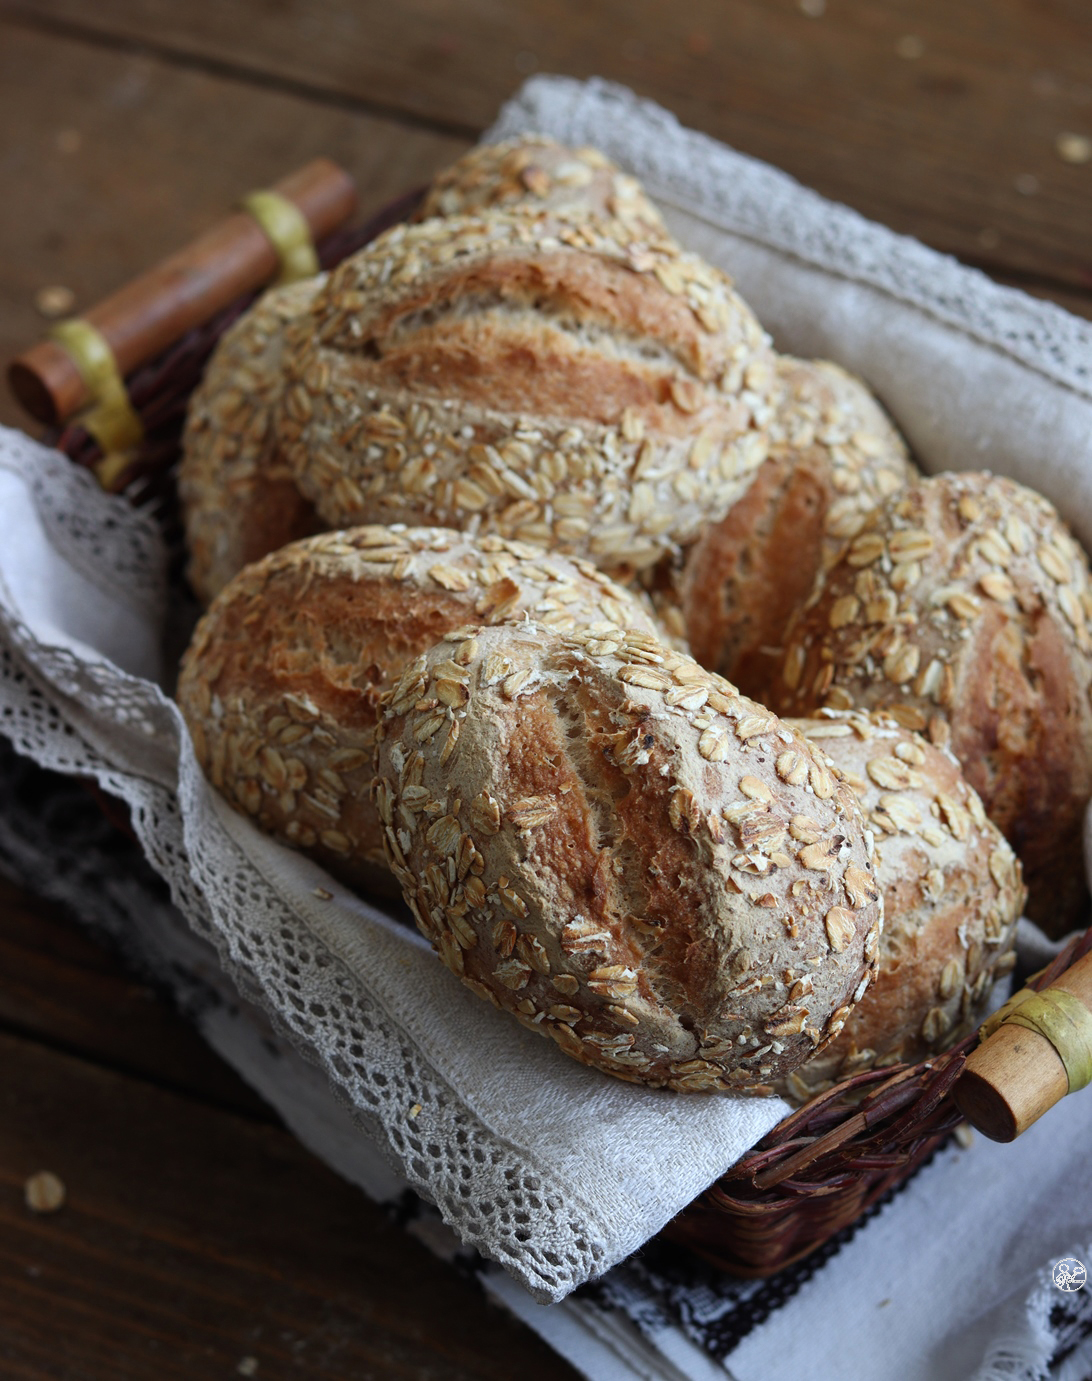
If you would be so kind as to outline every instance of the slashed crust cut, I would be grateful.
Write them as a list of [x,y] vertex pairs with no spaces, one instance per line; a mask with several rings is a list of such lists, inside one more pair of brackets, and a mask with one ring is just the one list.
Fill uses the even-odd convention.
[[179,482],[189,558],[187,577],[202,603],[207,605],[239,569],[282,545],[315,532],[321,525],[310,503],[299,493],[292,473],[281,454],[273,423],[274,406],[284,388],[282,363],[286,326],[308,313],[323,280],[311,279],[269,290],[222,338],[190,402],[183,438]]
[[690,547],[658,568],[653,581],[657,606],[669,629],[687,636],[696,659],[737,683],[748,694],[762,700],[780,669],[784,634],[794,611],[806,600],[823,571],[830,567],[872,509],[918,475],[902,438],[864,382],[828,361],[805,361],[782,355],[777,360],[777,399],[769,429],[770,453],[747,490],[720,522],[709,524]]
[[395,228],[336,269],[314,305],[310,328],[294,337],[278,431],[300,487],[332,527],[362,521],[401,521],[493,532],[592,559],[601,568],[627,572],[652,563],[676,541],[688,540],[739,497],[764,458],[774,373],[769,345],[756,320],[723,275],[665,238],[654,242],[618,220],[495,211],[486,217],[450,217]]
[[603,217],[614,217],[658,238],[667,234],[662,218],[637,179],[629,175],[593,147],[568,148],[546,135],[527,134],[501,143],[478,146],[436,176],[415,219],[479,213],[499,208],[587,212]]
[[199,624],[182,664],[177,696],[204,772],[228,801],[271,834],[313,856],[346,882],[395,893],[384,862],[379,825],[370,793],[378,699],[411,661],[454,627],[533,616],[548,626],[568,631],[586,625],[654,631],[656,622],[637,598],[591,566],[496,537],[472,538],[447,530],[372,527],[321,535],[287,546],[241,572],[223,591]]
[[687,1091],[739,1089],[762,1093],[837,1035],[874,974],[883,910],[857,800],[807,741],[684,654],[669,651],[647,635],[560,634],[529,624],[456,631],[410,665],[384,698],[375,787],[389,861],[419,924],[447,965],[479,994],[555,1041],[571,1056],[625,1079]]
[[809,713],[820,707],[884,709],[901,723],[951,747],[989,815],[1019,855],[1030,894],[1029,915],[1055,935],[1077,924],[1088,902],[1081,857],[1081,820],[1092,789],[1092,638],[1089,633],[1092,602],[1087,558],[1046,499],[1009,480],[978,473],[943,475],[917,482],[876,510],[793,626],[772,704],[783,713]]
[[884,896],[884,928],[880,942],[878,975],[834,1042],[787,1080],[792,1095],[804,1099],[836,1080],[871,1067],[919,1061],[951,1045],[980,1024],[994,984],[1013,968],[1015,928],[1026,896],[1018,861],[999,830],[988,820],[980,799],[966,781],[953,755],[881,714],[826,711],[816,719],[787,721],[822,752],[854,792],[876,841],[875,873]]

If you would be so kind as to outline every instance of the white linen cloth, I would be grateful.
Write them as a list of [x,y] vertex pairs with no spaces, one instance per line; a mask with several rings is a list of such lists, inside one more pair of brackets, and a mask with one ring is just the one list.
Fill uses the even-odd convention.
[[[403,928],[225,810],[200,777],[175,707],[157,686],[162,553],[151,527],[43,447],[0,432],[0,729],[41,765],[91,775],[130,804],[138,837],[195,931],[214,945],[226,970],[325,1074],[337,1095],[406,1181],[435,1201],[462,1238],[499,1262],[539,1300],[557,1299],[629,1254],[785,1113],[776,1101],[686,1099],[620,1085],[579,1067],[472,998]],[[783,349],[825,355],[864,374],[896,417],[926,469],[988,467],[1034,484],[1057,504],[1087,544],[1092,540],[1092,329],[1055,307],[1024,297],[814,195],[785,176],[682,128],[666,113],[609,84],[538,78],[501,115],[497,136],[534,128],[577,143],[595,143],[643,178],[680,238],[730,270]],[[946,1152],[821,1272],[731,1352],[729,1366],[740,1378],[835,1374],[888,1375],[896,1338],[899,1376],[965,1376],[978,1359],[962,1358],[951,1340],[997,1301],[998,1278],[980,1248],[1007,1246],[1006,1292],[1049,1253],[1090,1239],[1087,1196],[1069,1198],[1067,1232],[1055,1231],[1053,1185],[1075,1196],[1092,1120],[1092,1098],[1074,1098],[1014,1147]],[[659,1323],[652,1303],[606,1325],[583,1299],[542,1314],[541,1330],[567,1352],[595,1337],[606,1361],[589,1376],[713,1375],[695,1311]],[[1034,1183],[1041,1198],[1030,1233],[999,1243],[989,1237],[987,1201],[1011,1228],[1013,1209]],[[858,1307],[884,1278],[888,1261],[894,1293],[867,1318]],[[537,1308],[496,1275],[494,1288],[532,1318]],[[950,1240],[974,1269],[937,1270]],[[897,1217],[896,1240],[877,1255],[867,1244]],[[915,1257],[927,1259],[943,1289],[919,1278]],[[980,1195],[978,1165],[1004,1189]],[[715,1314],[723,1302],[711,1286],[700,1307]],[[850,1317],[859,1327],[833,1329],[830,1320]],[[1080,1148],[1067,1160],[1068,1129]],[[975,1282],[953,1306],[968,1272]]]

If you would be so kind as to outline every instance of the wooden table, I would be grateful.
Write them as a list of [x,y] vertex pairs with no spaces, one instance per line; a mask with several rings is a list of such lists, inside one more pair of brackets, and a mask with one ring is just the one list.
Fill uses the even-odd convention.
[[[519,5],[488,0],[302,0],[294,5],[257,0],[43,0],[0,6],[0,356],[5,359],[39,334],[50,302],[84,307],[218,218],[239,195],[324,152],[357,176],[366,210],[423,180],[464,150],[526,75],[538,70],[613,77],[673,108],[684,121],[783,167],[820,191],[1025,289],[1092,316],[1092,168],[1084,138],[1092,137],[1092,9],[1081,0],[528,0]],[[250,1374],[263,1378],[567,1378],[576,1374],[295,1144],[264,1105],[163,1005],[56,909],[0,884],[0,1373],[6,1378],[155,1381]],[[22,1204],[25,1177],[45,1167],[66,1181],[70,1202],[55,1216],[32,1216]],[[5,396],[0,421],[23,422]]]

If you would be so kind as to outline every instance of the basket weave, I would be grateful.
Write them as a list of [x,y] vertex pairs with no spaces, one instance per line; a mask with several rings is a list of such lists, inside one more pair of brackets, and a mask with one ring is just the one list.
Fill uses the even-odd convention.
[[[832,1087],[786,1119],[666,1227],[662,1235],[731,1275],[752,1278],[769,1276],[802,1260],[844,1229],[926,1161],[950,1137],[963,1118],[950,1094],[978,1037],[974,1032],[944,1053],[920,1063],[862,1072]],[[187,403],[219,338],[256,299],[254,294],[239,299],[126,380],[130,398],[144,425],[146,438],[120,480],[127,498],[159,519],[169,543],[182,557],[182,541],[174,479]],[[360,227],[339,233],[318,246],[321,265],[327,270],[412,213],[424,194],[418,189],[393,202]],[[77,424],[48,438],[78,464],[92,468],[101,455],[93,438]],[[1092,928],[1072,940],[1047,969],[1026,984],[1036,990],[1046,986],[1092,948]]]

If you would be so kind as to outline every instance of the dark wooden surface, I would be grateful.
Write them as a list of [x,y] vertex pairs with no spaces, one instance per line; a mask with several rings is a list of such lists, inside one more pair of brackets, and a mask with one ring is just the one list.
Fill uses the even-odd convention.
[[[1081,314],[1092,315],[1092,163],[1064,162],[1056,146],[1062,133],[1092,136],[1092,7],[1080,0],[592,0],[100,0],[43,0],[23,5],[0,2],[0,361],[30,342],[46,324],[35,303],[44,288],[69,288],[78,311],[215,220],[241,194],[322,152],[341,160],[358,177],[365,211],[424,179],[464,149],[529,72],[611,76],[672,107],[684,121],[778,164],[826,194]],[[243,1358],[256,1358],[258,1378],[569,1378],[574,1372],[313,1159],[180,1019],[56,909],[3,884],[0,902],[0,1377],[100,1381],[233,1377]],[[70,1195],[60,1213],[35,1218],[23,1205],[23,1181],[40,1168],[60,1174]],[[0,398],[0,422],[23,420],[8,397]]]

